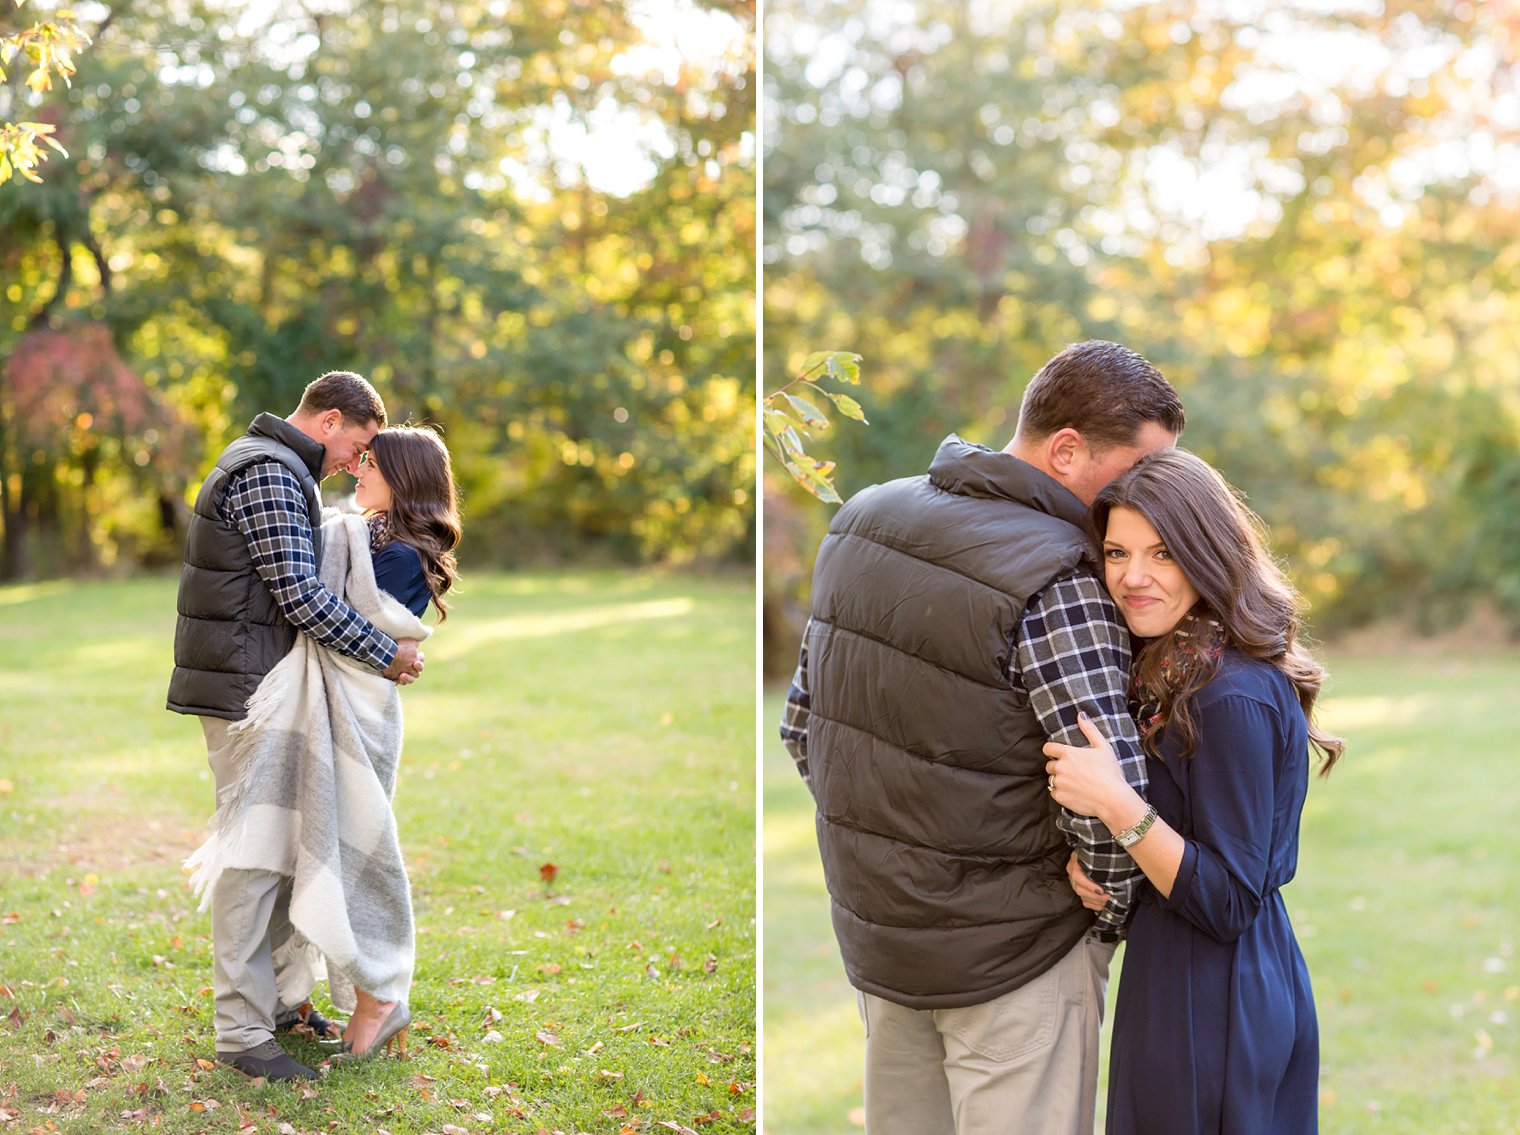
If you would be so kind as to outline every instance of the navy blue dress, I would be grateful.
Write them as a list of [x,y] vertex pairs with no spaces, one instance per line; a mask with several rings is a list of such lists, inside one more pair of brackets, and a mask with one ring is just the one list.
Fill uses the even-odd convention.
[[1318,1028],[1307,969],[1279,890],[1296,874],[1300,815],[1307,791],[1309,760],[1306,723],[1290,682],[1274,668],[1226,650],[1217,676],[1198,696],[1199,743],[1191,760],[1179,760],[1163,736],[1161,761],[1148,757],[1149,798],[1165,821],[1186,838],[1185,852],[1169,899],[1143,884],[1129,933],[1114,1015],[1107,1114],[1109,1135],[1308,1135],[1317,1129]]
[[414,547],[396,539],[386,544],[372,556],[377,586],[395,598],[420,619],[431,597],[420,554]]

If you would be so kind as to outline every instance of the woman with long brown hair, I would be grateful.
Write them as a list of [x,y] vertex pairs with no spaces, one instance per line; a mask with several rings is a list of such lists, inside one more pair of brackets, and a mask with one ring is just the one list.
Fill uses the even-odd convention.
[[[1096,495],[1089,522],[1101,550],[1107,587],[1140,647],[1133,670],[1132,702],[1147,758],[1148,802],[1130,787],[1102,735],[1087,721],[1081,726],[1092,747],[1046,744],[1048,787],[1059,805],[1100,819],[1146,874],[1131,924],[1113,1024],[1107,1117],[1109,1135],[1303,1135],[1317,1130],[1318,1030],[1309,976],[1280,892],[1296,871],[1300,814],[1308,787],[1311,745],[1323,755],[1322,775],[1340,758],[1344,742],[1316,728],[1311,716],[1325,673],[1298,642],[1300,601],[1267,549],[1260,523],[1215,469],[1188,452],[1172,449],[1146,457]],[[1099,909],[1107,897],[1075,869],[1072,883],[1087,906]]]
[[361,458],[355,500],[369,521],[376,582],[420,617],[431,601],[443,621],[450,605],[443,598],[454,582],[457,566],[453,550],[462,536],[456,489],[448,450],[435,430],[403,425],[378,432]]
[[[450,455],[440,436],[431,429],[402,425],[377,432],[360,462],[354,500],[366,517],[375,584],[420,619],[431,601],[443,622],[449,607],[443,596],[453,585],[458,570],[454,552],[462,534]],[[343,1034],[345,1051],[361,1056],[372,1055],[399,1038],[403,1053],[411,1013],[403,995],[410,982],[409,973],[388,980],[384,989],[369,991],[354,983],[355,1008]],[[410,931],[409,910],[405,921]],[[404,955],[409,969],[410,953]]]

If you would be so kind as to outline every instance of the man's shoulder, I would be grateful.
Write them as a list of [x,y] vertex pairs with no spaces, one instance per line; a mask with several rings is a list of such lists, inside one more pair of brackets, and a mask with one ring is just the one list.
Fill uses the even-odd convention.
[[233,464],[226,472],[228,484],[263,483],[285,485],[298,492],[301,490],[301,482],[294,470],[276,456],[267,454],[257,454]]
[[277,477],[273,470],[283,470],[293,484],[300,486],[306,476],[310,475],[309,470],[299,454],[278,438],[252,433],[247,433],[230,442],[219,455],[216,466],[230,477],[253,468]]
[[1030,598],[1019,625],[1020,657],[1042,667],[1054,662],[1086,675],[1118,663],[1127,671],[1132,647],[1129,632],[1105,587],[1088,571],[1080,566],[1058,577]]
[[868,485],[856,491],[842,505],[838,512],[871,510],[882,507],[888,501],[907,494],[921,493],[932,487],[927,473],[918,473]]
[[1031,597],[1028,607],[1029,613],[1048,612],[1066,612],[1068,622],[1097,620],[1106,624],[1119,622],[1118,611],[1106,587],[1085,559],[1072,567],[1059,573]]

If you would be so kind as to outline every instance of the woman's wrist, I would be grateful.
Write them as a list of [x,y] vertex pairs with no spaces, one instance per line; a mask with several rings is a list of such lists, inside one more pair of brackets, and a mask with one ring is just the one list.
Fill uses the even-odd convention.
[[1114,801],[1098,817],[1111,834],[1127,830],[1142,820],[1148,811],[1149,805],[1132,786],[1126,784],[1122,792],[1116,793]]

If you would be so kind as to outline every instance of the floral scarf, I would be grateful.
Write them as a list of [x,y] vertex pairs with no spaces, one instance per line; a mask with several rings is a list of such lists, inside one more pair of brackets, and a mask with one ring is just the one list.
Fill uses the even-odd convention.
[[1131,710],[1143,737],[1149,737],[1162,723],[1163,707],[1169,705],[1173,696],[1201,667],[1213,664],[1221,655],[1226,639],[1224,628],[1215,618],[1194,611],[1185,616],[1172,633],[1166,656],[1161,659],[1155,680],[1150,686],[1141,682],[1141,667],[1135,666],[1132,676],[1130,692]]
[[377,553],[394,539],[388,517],[388,513],[381,512],[368,517],[366,521],[369,532],[369,547],[372,555]]

